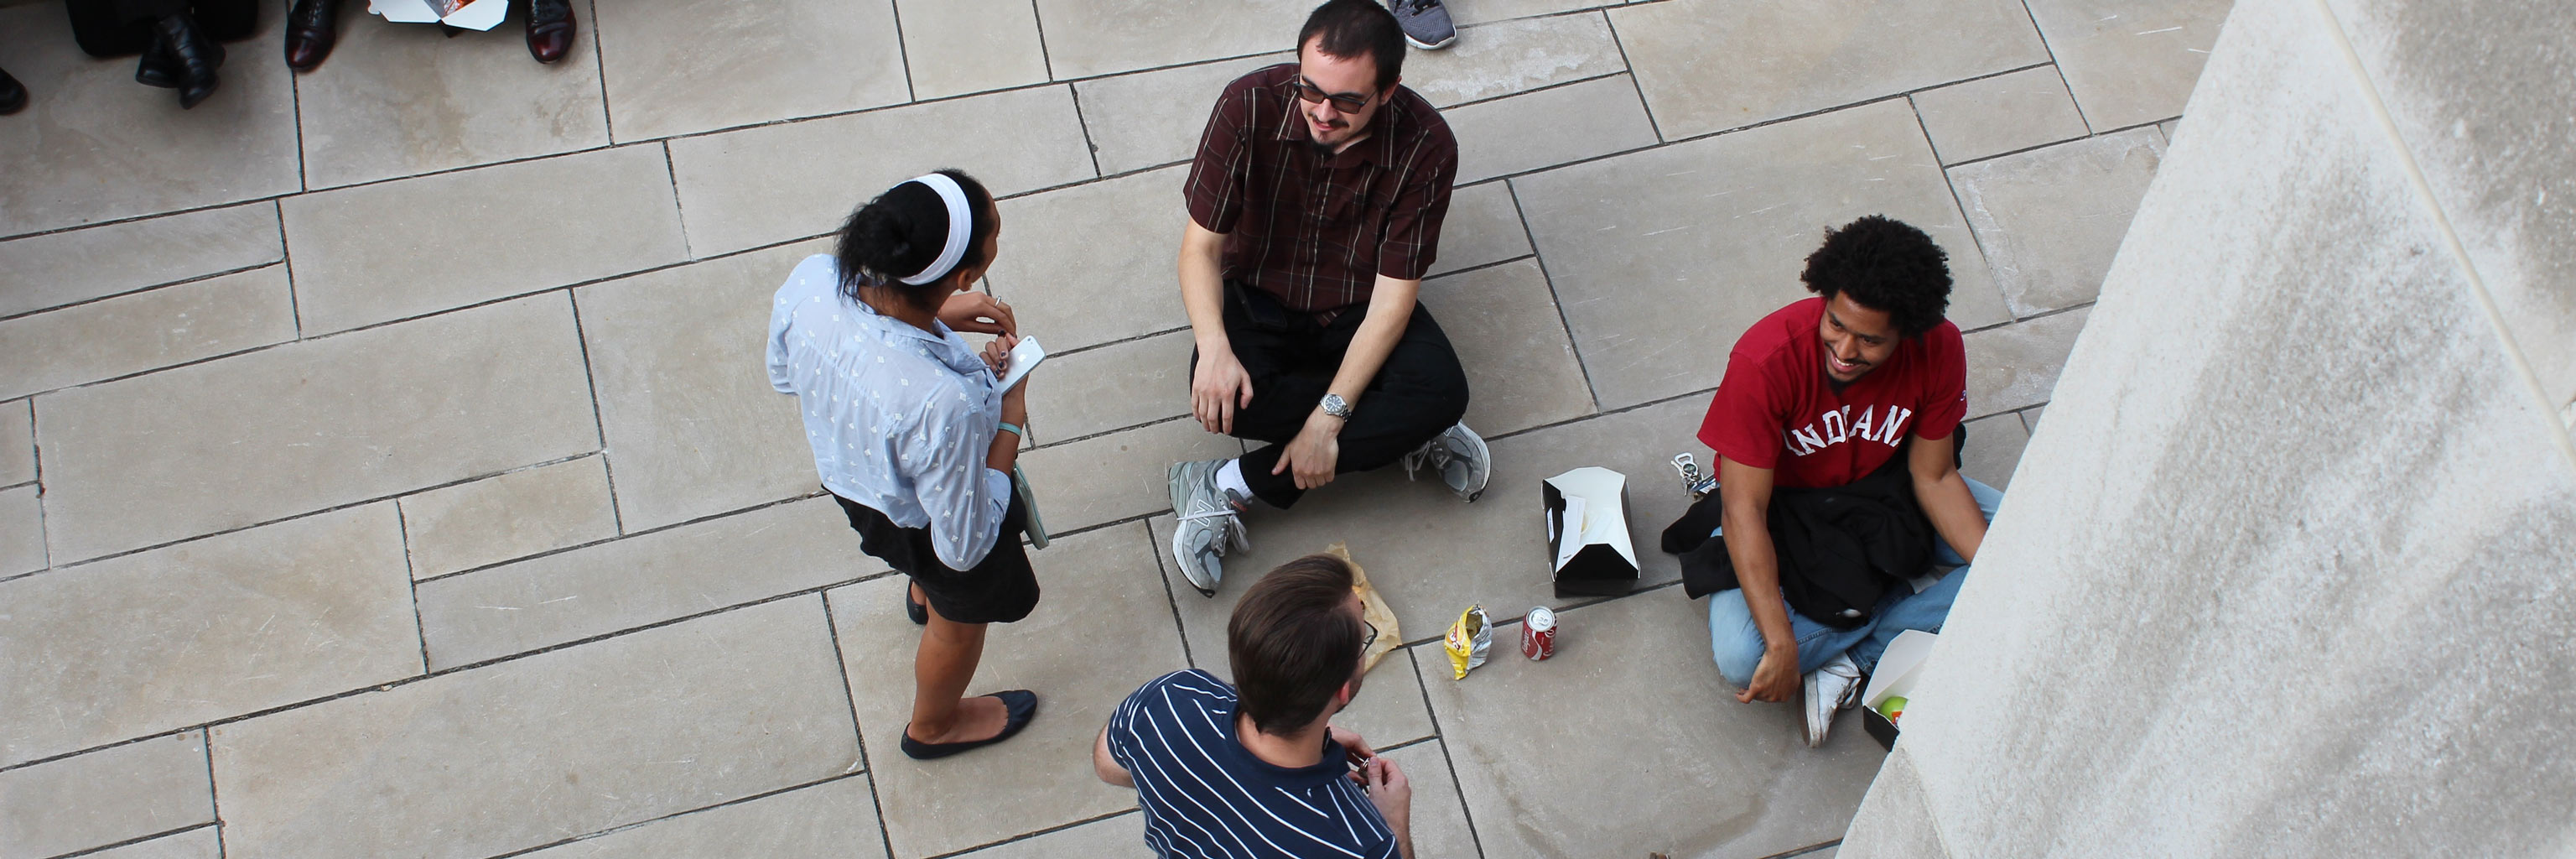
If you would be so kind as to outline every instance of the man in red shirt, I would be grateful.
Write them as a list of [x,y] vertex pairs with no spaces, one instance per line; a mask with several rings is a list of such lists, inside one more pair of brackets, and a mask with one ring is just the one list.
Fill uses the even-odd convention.
[[[1951,284],[1943,251],[1917,228],[1875,214],[1827,232],[1823,246],[1808,258],[1801,278],[1816,297],[1798,301],[1759,320],[1738,340],[1698,436],[1716,452],[1723,518],[1720,533],[1739,588],[1711,595],[1710,628],[1715,659],[1726,678],[1743,685],[1738,701],[1783,701],[1804,689],[1809,743],[1820,743],[1835,711],[1853,702],[1861,675],[1873,668],[1888,642],[1904,629],[1938,630],[1979,546],[2001,493],[1957,473],[1954,433],[1965,413],[1965,357],[1958,327],[1942,318]],[[1769,524],[1775,489],[1820,489],[1855,485],[1903,455],[1913,503],[1937,536],[1931,561],[1957,568],[1920,592],[1895,581],[1865,617],[1810,618],[1783,600],[1781,553]],[[1843,539],[1829,531],[1802,531],[1806,539]]]

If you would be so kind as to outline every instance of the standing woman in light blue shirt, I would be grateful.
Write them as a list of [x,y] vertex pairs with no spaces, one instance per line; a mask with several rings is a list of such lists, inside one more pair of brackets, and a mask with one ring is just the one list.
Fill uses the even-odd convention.
[[[1026,417],[1023,382],[1005,392],[997,383],[1017,328],[1008,306],[970,289],[998,253],[999,214],[986,188],[959,170],[943,170],[898,185],[856,210],[842,229],[834,254],[808,257],[777,292],[767,350],[769,373],[777,390],[797,395],[822,484],[838,498],[866,551],[910,577],[905,610],[925,628],[916,657],[916,699],[900,746],[910,757],[929,760],[1004,741],[1023,729],[1036,712],[1037,696],[1024,689],[963,698],[981,656],[987,623],[1022,620],[1034,608],[1040,592],[1021,542],[1027,518],[1010,478]],[[1000,334],[980,355],[959,336],[958,330]]]

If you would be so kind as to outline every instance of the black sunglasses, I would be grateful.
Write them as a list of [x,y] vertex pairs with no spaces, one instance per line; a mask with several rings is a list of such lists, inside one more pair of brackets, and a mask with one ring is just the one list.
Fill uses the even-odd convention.
[[1369,95],[1352,93],[1329,94],[1302,76],[1295,81],[1297,93],[1300,99],[1310,104],[1331,101],[1337,109],[1345,113],[1355,113],[1364,109],[1369,105],[1371,99]]
[[1365,654],[1373,645],[1379,634],[1378,630],[1370,623],[1362,622],[1366,631],[1363,638],[1361,651]]

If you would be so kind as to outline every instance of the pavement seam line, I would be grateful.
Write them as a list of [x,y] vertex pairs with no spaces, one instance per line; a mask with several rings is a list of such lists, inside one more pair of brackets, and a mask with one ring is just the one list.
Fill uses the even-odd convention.
[[594,428],[598,442],[598,454],[601,458],[606,488],[608,492],[613,526],[619,536],[627,534],[614,482],[613,467],[608,458],[603,410],[600,404],[596,374],[578,304],[578,294],[568,288],[565,295],[571,307],[577,344],[579,348],[594,419]]
[[2073,96],[2071,82],[2065,75],[2063,66],[2054,53],[2054,46],[2050,41],[2046,30],[2037,22],[2035,12],[2030,7],[2028,0],[2021,0],[2026,19],[2030,22],[2034,33],[2039,37],[2044,51],[2050,57],[2049,66],[2057,73],[2062,86],[2066,87],[2070,101],[2076,107],[2079,117],[2087,129],[2089,135],[2093,130],[2092,122],[2080,100]]
[[[857,763],[858,773],[867,783],[873,812],[876,816],[876,827],[885,856],[894,856],[889,830],[885,821],[882,794],[874,779],[875,768],[870,765],[864,734],[856,708],[854,687],[850,683],[845,653],[839,639],[831,592],[827,590],[816,594],[824,609],[826,629],[852,721],[852,735],[859,757]],[[910,585],[908,581],[904,586],[908,592]]]
[[1525,210],[1517,200],[1517,186],[1505,178],[1505,192],[1515,211],[1515,215],[1522,227],[1524,239],[1531,250],[1527,257],[1536,263],[1563,332],[1585,384],[1593,415],[1603,414],[1601,399],[1584,356],[1582,347],[1571,328],[1570,318],[1564,308],[1565,303],[1559,294],[1543,257],[1538,249],[1534,230],[1529,224]]

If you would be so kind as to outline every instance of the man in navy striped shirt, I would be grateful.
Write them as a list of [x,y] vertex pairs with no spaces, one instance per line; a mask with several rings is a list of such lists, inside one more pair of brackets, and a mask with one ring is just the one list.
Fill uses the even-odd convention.
[[1136,788],[1146,821],[1145,841],[1163,857],[1413,859],[1409,830],[1410,782],[1393,762],[1377,756],[1358,735],[1327,722],[1349,703],[1362,684],[1361,657],[1375,633],[1363,620],[1350,565],[1333,555],[1312,555],[1284,564],[1250,587],[1237,605],[1228,627],[1230,665],[1237,684],[1230,685],[1199,669],[1176,672],[1151,681],[1121,703],[1095,745],[1095,769],[1105,782]]

